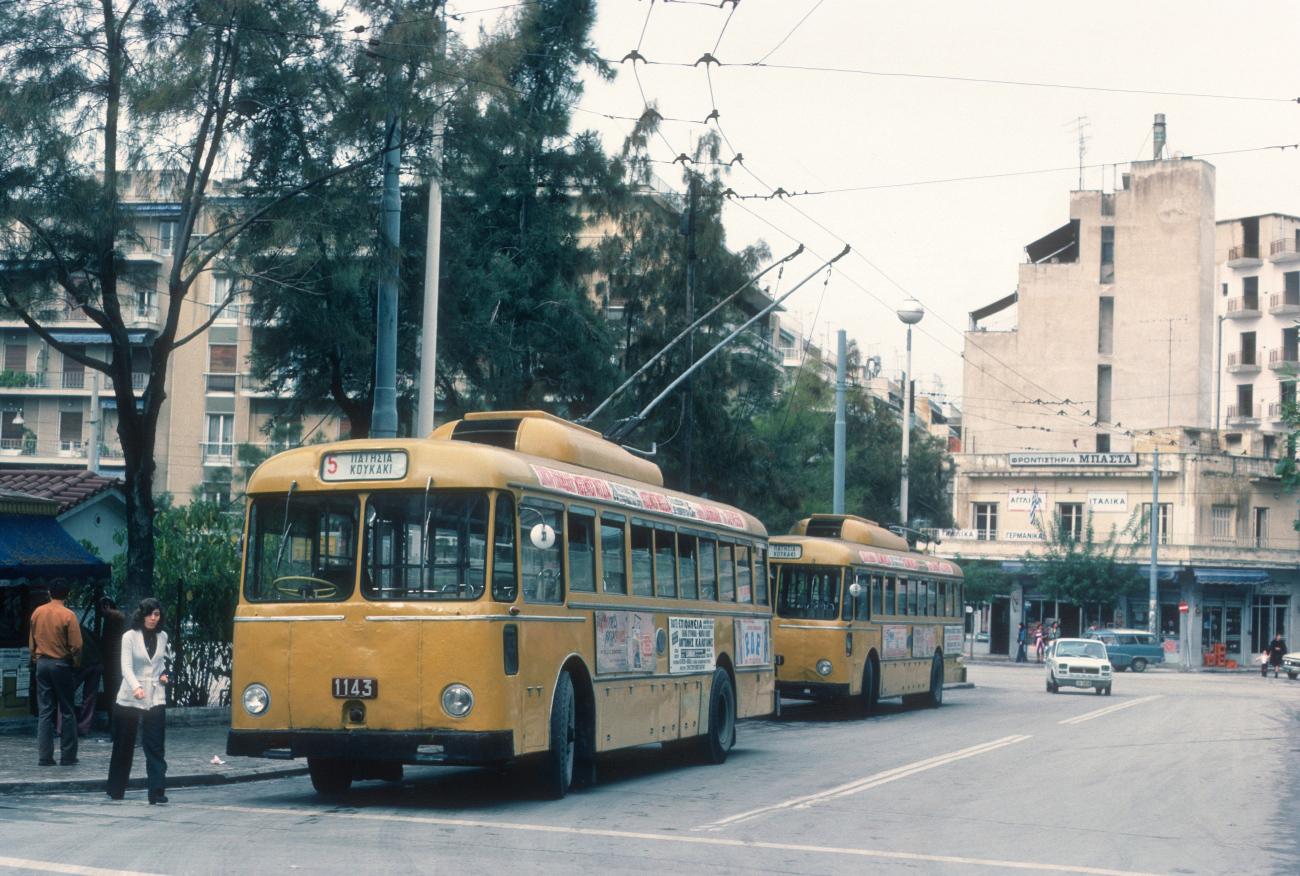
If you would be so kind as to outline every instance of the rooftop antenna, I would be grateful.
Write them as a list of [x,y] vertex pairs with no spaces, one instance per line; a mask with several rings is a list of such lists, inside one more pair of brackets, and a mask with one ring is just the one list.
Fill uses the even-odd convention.
[[1078,136],[1079,160],[1079,178],[1078,189],[1083,191],[1083,174],[1086,151],[1086,145],[1091,136],[1084,132],[1090,127],[1090,122],[1085,114],[1065,124],[1074,126],[1074,130]]

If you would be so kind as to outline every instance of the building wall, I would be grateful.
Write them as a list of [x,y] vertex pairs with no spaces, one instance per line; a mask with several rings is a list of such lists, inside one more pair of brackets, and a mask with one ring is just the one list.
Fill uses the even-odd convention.
[[[1174,425],[1211,426],[1213,377],[1214,167],[1199,160],[1134,162],[1127,188],[1108,194],[1092,191],[1071,193],[1070,218],[1079,222],[1077,261],[1020,265],[1015,330],[1005,332],[971,331],[966,336],[964,380],[964,449],[978,453],[1016,449],[1095,450],[1101,434],[1115,451],[1132,447],[1131,431]],[[1103,232],[1107,227],[1113,232],[1113,279],[1105,278],[1102,264]],[[1103,299],[1111,299],[1113,335],[1106,353],[1100,334]],[[1109,368],[1110,412],[1099,406],[1099,368]]]

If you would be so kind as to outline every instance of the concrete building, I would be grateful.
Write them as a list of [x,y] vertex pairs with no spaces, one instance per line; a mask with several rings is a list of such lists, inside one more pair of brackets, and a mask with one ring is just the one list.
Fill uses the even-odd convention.
[[[963,445],[966,452],[985,454],[1025,449],[1085,452],[1131,450],[1135,432],[1180,424],[1205,429],[1213,426],[1215,230],[1214,216],[1215,172],[1212,165],[1198,160],[1134,161],[1119,191],[1072,191],[1068,223],[1027,246],[1015,293],[972,313],[964,348]],[[985,331],[979,322],[1015,305],[1016,327],[1008,331]]]
[[1219,372],[1216,387],[1216,423],[1226,430],[1227,451],[1275,456],[1282,452],[1286,428],[1281,418],[1284,404],[1295,400],[1295,373],[1300,367],[1297,320],[1300,316],[1300,218],[1275,214],[1220,221],[1216,226],[1216,331],[1221,339],[1216,364]]
[[1185,644],[1197,665],[1203,653],[1222,643],[1228,658],[1246,662],[1277,632],[1290,633],[1300,619],[1300,536],[1291,525],[1297,514],[1296,497],[1283,492],[1272,459],[1224,454],[1219,432],[1173,427],[1141,436],[1132,450],[1107,454],[1046,451],[959,455],[955,508],[962,529],[935,532],[944,555],[995,561],[1014,581],[1009,596],[993,603],[989,645],[995,653],[1006,653],[1019,623],[1030,624],[1060,616],[1064,635],[1071,635],[1091,624],[1147,627],[1146,591],[1111,606],[1058,607],[1045,599],[1022,559],[1043,552],[1043,519],[1057,514],[1063,532],[1080,539],[1090,523],[1099,543],[1116,534],[1120,560],[1133,564],[1146,581],[1150,566],[1150,527],[1154,450],[1159,449],[1158,629],[1176,640],[1181,636],[1179,602],[1190,605]]
[[[197,494],[228,502],[238,446],[248,443],[266,453],[275,448],[263,431],[268,422],[282,421],[283,400],[250,382],[246,365],[256,327],[238,298],[203,335],[173,352],[158,429],[156,487],[185,502]],[[0,469],[84,469],[91,466],[92,441],[98,446],[98,469],[108,476],[123,477],[124,467],[116,430],[116,402],[109,379],[60,354],[17,319],[0,320]],[[133,345],[137,344],[132,385],[138,395],[147,381],[147,343],[161,331],[166,315],[166,276],[171,267],[181,204],[171,198],[170,174],[125,174],[122,197],[137,210],[140,241],[126,253],[134,299],[123,309]],[[66,301],[45,313],[42,322],[58,340],[75,345],[98,359],[111,355],[106,332]],[[235,278],[218,270],[201,275],[181,311],[180,336],[190,333],[210,317],[215,305],[225,300]],[[324,410],[301,428],[305,440],[318,432],[333,440],[348,431],[336,412]],[[201,218],[199,232],[207,230]]]

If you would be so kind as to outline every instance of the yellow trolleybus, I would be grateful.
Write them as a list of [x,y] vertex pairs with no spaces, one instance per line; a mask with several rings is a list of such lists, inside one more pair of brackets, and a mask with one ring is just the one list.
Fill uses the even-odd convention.
[[366,440],[297,448],[262,463],[250,479],[241,595],[234,621],[233,716],[227,749],[231,755],[306,759],[317,791],[341,794],[358,778],[400,778],[402,764],[496,764],[529,755],[551,797],[594,781],[595,753],[655,742],[695,749],[707,761],[721,763],[734,743],[736,718],[773,713],[776,705],[766,532],[758,520],[731,507],[664,490],[659,468],[583,428],[539,412],[481,413],[440,427],[428,440]]
[[789,535],[771,539],[771,570],[776,596],[775,643],[778,693],[793,698],[857,698],[863,713],[870,715],[881,697],[902,696],[905,702],[938,706],[942,701],[944,681],[965,681],[960,651],[964,637],[961,570],[955,564],[909,550],[907,541],[869,520],[847,515],[815,515],[796,524]]

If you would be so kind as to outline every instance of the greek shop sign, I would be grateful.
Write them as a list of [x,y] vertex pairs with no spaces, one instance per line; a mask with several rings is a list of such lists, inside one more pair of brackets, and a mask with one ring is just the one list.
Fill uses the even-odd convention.
[[1138,462],[1136,453],[1097,453],[1014,453],[1008,454],[1009,465],[1014,467],[1037,466],[1102,466],[1106,467],[1127,466],[1136,466]]
[[1098,512],[1127,513],[1128,509],[1127,491],[1089,491],[1087,495],[1088,501],[1088,506],[1091,511]]

